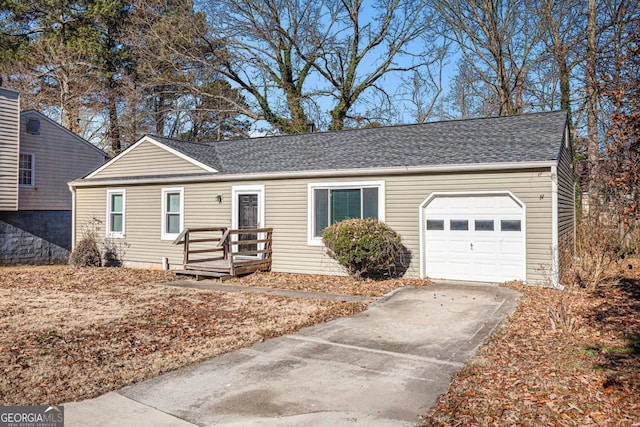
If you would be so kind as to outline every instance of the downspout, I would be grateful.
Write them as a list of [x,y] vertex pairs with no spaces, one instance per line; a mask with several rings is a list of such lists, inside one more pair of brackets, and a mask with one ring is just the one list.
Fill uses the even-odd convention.
[[73,185],[69,185],[69,189],[72,194],[72,213],[71,242],[71,252],[75,251],[76,241],[76,189]]
[[551,178],[552,200],[552,240],[551,253],[552,257],[551,278],[552,286],[557,289],[563,290],[565,288],[560,284],[559,275],[559,232],[558,209],[558,175],[557,166],[551,166]]

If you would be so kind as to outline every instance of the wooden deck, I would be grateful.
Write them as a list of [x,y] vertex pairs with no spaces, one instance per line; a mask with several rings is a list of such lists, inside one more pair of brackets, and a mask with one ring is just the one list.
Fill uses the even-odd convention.
[[179,274],[195,276],[196,280],[203,278],[219,278],[220,280],[257,271],[267,271],[271,270],[272,240],[272,228],[234,230],[223,227],[210,227],[208,228],[186,228],[172,244],[183,244],[183,269],[174,271]]

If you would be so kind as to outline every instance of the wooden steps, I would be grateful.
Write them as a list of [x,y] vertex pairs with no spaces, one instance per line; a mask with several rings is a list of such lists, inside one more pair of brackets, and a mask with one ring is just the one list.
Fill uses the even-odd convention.
[[221,281],[223,281],[233,277],[232,275],[227,272],[204,271],[202,270],[174,270],[173,272],[178,275],[193,276],[196,281],[207,279],[217,278]]
[[[175,271],[176,274],[195,276],[196,280],[203,278],[218,278],[223,281],[227,278],[259,271],[270,271],[272,255],[272,237],[273,229],[269,228],[234,230],[223,227],[209,227],[205,228],[185,228],[172,244],[184,244],[182,270]],[[197,234],[199,238],[192,238]]]

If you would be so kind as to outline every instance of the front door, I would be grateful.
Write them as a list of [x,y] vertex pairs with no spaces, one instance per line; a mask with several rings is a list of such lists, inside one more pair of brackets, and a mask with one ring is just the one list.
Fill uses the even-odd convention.
[[[264,186],[235,186],[233,190],[232,228],[241,230],[262,228],[264,223]],[[250,251],[255,251],[259,249],[258,245],[254,242],[236,246],[235,251],[241,252]],[[242,234],[238,235],[238,241],[248,240],[253,241],[257,240],[260,236],[254,233],[249,234]],[[250,255],[254,257],[258,257],[255,253]]]
[[[238,213],[238,229],[255,229],[259,228],[258,209],[258,194],[250,194],[238,193],[237,197]],[[238,246],[239,251],[253,251],[257,250],[257,243],[251,243]],[[252,233],[250,234],[241,234],[237,237],[239,241],[246,240],[257,240],[257,234]]]

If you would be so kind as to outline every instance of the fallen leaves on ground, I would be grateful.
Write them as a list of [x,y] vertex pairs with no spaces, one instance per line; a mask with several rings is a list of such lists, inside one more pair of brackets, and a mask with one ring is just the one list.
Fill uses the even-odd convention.
[[295,331],[300,328],[364,310],[365,304],[306,299],[296,299],[258,294],[239,294],[161,286],[156,283],[174,280],[174,275],[169,272],[113,268],[23,267],[19,268],[0,268],[0,399],[0,405],[40,405],[82,400],[270,338]]
[[431,281],[424,279],[394,278],[382,280],[367,279],[363,280],[356,280],[350,277],[306,274],[276,273],[272,272],[259,272],[246,276],[232,279],[224,283],[230,283],[250,286],[263,287],[335,294],[380,297],[395,289],[407,286],[422,286],[429,285]]
[[578,289],[557,290],[514,284],[507,285],[523,293],[519,305],[512,317],[494,333],[471,361],[455,376],[448,392],[439,398],[435,408],[423,418],[426,426],[640,426],[640,310],[640,281],[629,279],[616,284],[602,286],[596,290]]

